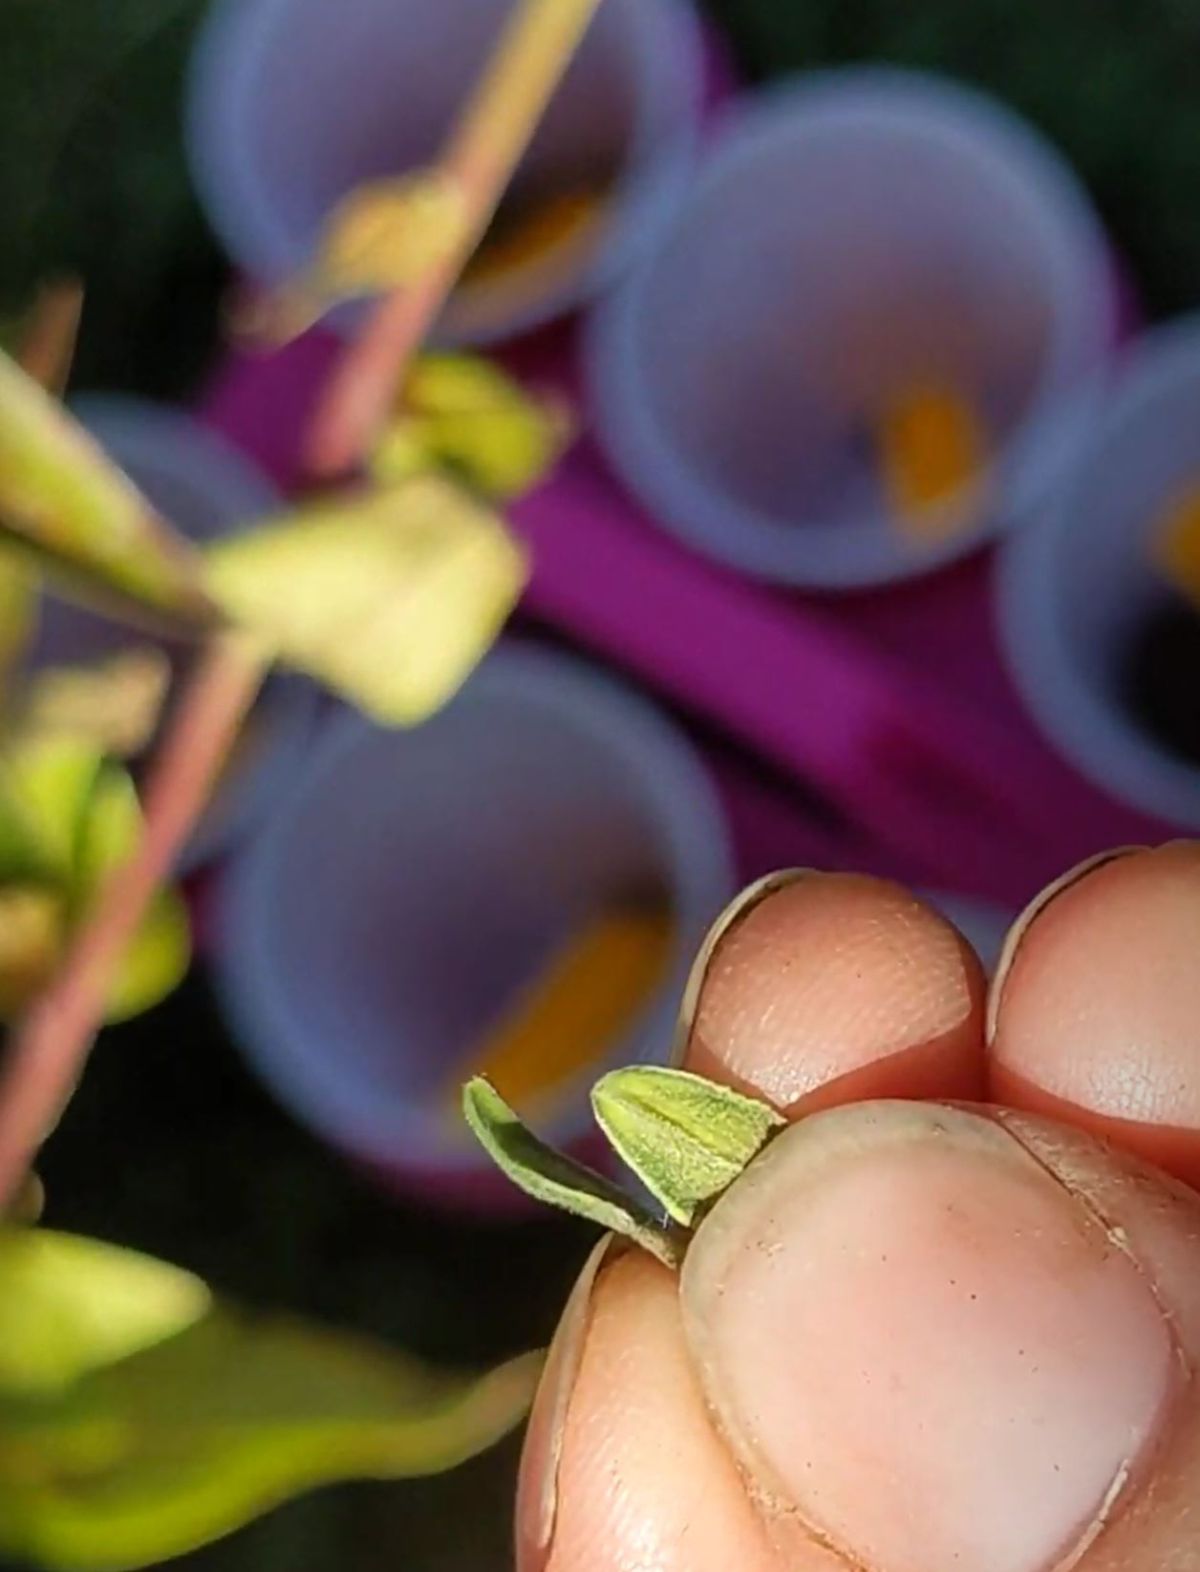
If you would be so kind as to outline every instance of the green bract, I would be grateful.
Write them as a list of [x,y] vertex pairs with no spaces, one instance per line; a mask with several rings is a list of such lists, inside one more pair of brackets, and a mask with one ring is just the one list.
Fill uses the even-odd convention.
[[659,1067],[636,1067],[614,1071],[599,1080],[591,1095],[598,1124],[620,1157],[661,1203],[670,1217],[686,1227],[693,1227],[704,1207],[717,1199],[785,1121],[769,1105],[693,1074]]
[[398,410],[370,457],[371,472],[379,483],[391,483],[433,467],[445,467],[481,495],[500,501],[510,500],[536,485],[554,465],[570,437],[571,424],[565,408],[555,401],[536,397],[494,363],[476,356],[432,352],[418,358],[409,374]]
[[485,1080],[476,1077],[464,1088],[464,1110],[468,1123],[490,1156],[510,1179],[529,1195],[595,1222],[634,1241],[668,1265],[677,1265],[687,1244],[687,1232],[786,1121],[765,1103],[684,1071],[645,1066],[612,1071],[595,1086],[592,1099],[598,1122],[615,1150],[662,1206],[670,1221],[662,1222],[617,1186],[538,1140]]
[[464,1114],[473,1132],[495,1163],[514,1184],[536,1199],[561,1208],[631,1239],[670,1266],[676,1264],[680,1256],[679,1240],[648,1211],[607,1179],[543,1143],[524,1126],[513,1111],[484,1078],[476,1077],[464,1087]]
[[[106,877],[131,854],[141,833],[141,810],[130,775],[89,742],[67,737],[33,735],[14,739],[0,749],[0,1015],[19,1011],[51,976],[72,933],[86,917]],[[109,1020],[139,1013],[166,995],[183,977],[191,953],[186,909],[173,891],[159,893],[125,956],[109,997]]]

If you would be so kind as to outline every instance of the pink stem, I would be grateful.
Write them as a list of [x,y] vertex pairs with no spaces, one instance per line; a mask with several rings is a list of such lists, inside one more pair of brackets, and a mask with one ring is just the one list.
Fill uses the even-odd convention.
[[132,860],[116,871],[104,889],[90,919],[79,930],[57,975],[13,1030],[0,1071],[0,1207],[17,1191],[36,1153],[68,1101],[103,1013],[114,973],[158,889],[168,880],[182,849],[207,802],[242,721],[254,701],[266,668],[260,645],[245,634],[224,633],[204,650],[177,718],[156,759],[146,792],[144,835]]
[[320,402],[308,439],[307,468],[314,478],[326,481],[351,469],[370,448],[384,422],[405,369],[491,219],[495,208],[596,8],[598,0],[524,0],[512,16],[439,162],[440,171],[457,186],[467,216],[456,243],[427,277],[380,300],[359,340],[350,346]]
[[[12,1031],[0,1071],[0,1212],[16,1191],[75,1087],[103,1014],[114,972],[158,889],[166,882],[211,792],[234,739],[260,688],[269,661],[266,652],[247,634],[222,632],[205,649],[158,757],[146,792],[144,837],[130,861],[114,873],[69,949],[60,971]],[[364,341],[350,349],[313,427],[311,455],[314,472],[327,476],[351,468],[366,452],[408,362],[435,318],[491,214],[599,0],[525,0],[515,13],[446,151],[443,166],[460,184],[472,215],[461,245],[416,285],[381,302]]]

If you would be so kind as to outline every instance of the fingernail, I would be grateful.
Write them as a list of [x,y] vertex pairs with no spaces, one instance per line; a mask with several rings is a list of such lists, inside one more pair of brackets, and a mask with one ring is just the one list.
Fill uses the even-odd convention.
[[785,1132],[716,1207],[697,1235],[685,1263],[682,1288],[686,1330],[710,1403],[767,1505],[806,1522],[815,1535],[870,1572],[1049,1572],[1068,1564],[1121,1506],[1168,1412],[1178,1374],[1173,1338],[1145,1274],[1089,1210],[997,1124],[972,1112],[879,1102],[819,1115]]
[[1015,958],[1032,925],[1058,897],[1096,871],[1114,861],[1147,850],[1144,846],[1129,845],[1104,852],[1083,860],[1042,890],[1023,910],[1010,928],[989,987],[986,1021],[986,1040],[989,1046],[994,1042],[1001,999]]
[[718,949],[735,927],[765,900],[778,891],[813,875],[814,870],[803,868],[788,868],[765,875],[745,888],[729,903],[709,929],[701,945],[685,985],[670,1063],[680,1065],[687,1053],[692,1036],[698,1007],[706,978]]
[[566,1422],[581,1363],[597,1278],[619,1243],[610,1236],[603,1239],[589,1257],[571,1293],[548,1354],[528,1428],[522,1457],[516,1509],[519,1572],[537,1572],[546,1562],[552,1542],[558,1507],[558,1484]]

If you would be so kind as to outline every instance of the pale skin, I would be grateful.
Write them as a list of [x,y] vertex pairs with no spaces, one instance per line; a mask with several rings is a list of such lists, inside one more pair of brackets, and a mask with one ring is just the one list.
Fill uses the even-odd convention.
[[703,1222],[678,1278],[637,1250],[611,1249],[567,1310],[529,1430],[517,1510],[518,1572],[1197,1572],[1200,1567],[1200,1177],[1200,845],[1180,844],[1124,854],[1069,876],[1018,931],[991,989],[967,944],[938,915],[894,885],[854,875],[808,875],[745,910],[729,927],[706,969],[684,1063],[765,1097],[795,1122]]

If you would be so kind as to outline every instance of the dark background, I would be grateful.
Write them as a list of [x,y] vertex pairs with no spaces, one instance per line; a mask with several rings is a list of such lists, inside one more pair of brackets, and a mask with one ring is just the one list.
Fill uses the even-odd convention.
[[[289,1123],[247,1077],[225,1039],[202,975],[165,1006],[105,1040],[44,1160],[51,1223],[136,1245],[200,1271],[220,1288],[256,1304],[288,1306],[394,1339],[432,1358],[481,1363],[546,1340],[588,1236],[552,1219],[502,1226],[452,1224],[386,1196]],[[62,268],[83,274],[90,294],[75,383],[185,398],[214,354],[225,270],[188,187],[178,126],[182,71],[202,0],[0,0],[0,317],[15,315],[39,278]],[[711,0],[710,7],[748,78],[864,57],[947,70],[996,91],[1052,135],[1087,180],[1153,316],[1190,307],[1200,298],[1200,0]],[[208,1572],[351,1572],[379,1567],[414,1572],[498,1572],[509,1564],[509,1516],[516,1441],[451,1476],[422,1483],[348,1486],[301,1501],[178,1565]]]
[[[47,269],[65,266],[86,276],[90,291],[88,320],[78,365],[78,381],[162,396],[188,391],[214,343],[223,267],[187,185],[177,109],[184,62],[204,0],[0,0],[0,211],[5,219],[0,252],[0,316],[15,312]],[[706,0],[746,77],[755,79],[824,64],[869,58],[946,70],[1001,94],[1057,141],[1087,181],[1154,314],[1188,308],[1200,298],[1200,0],[825,0]]]

